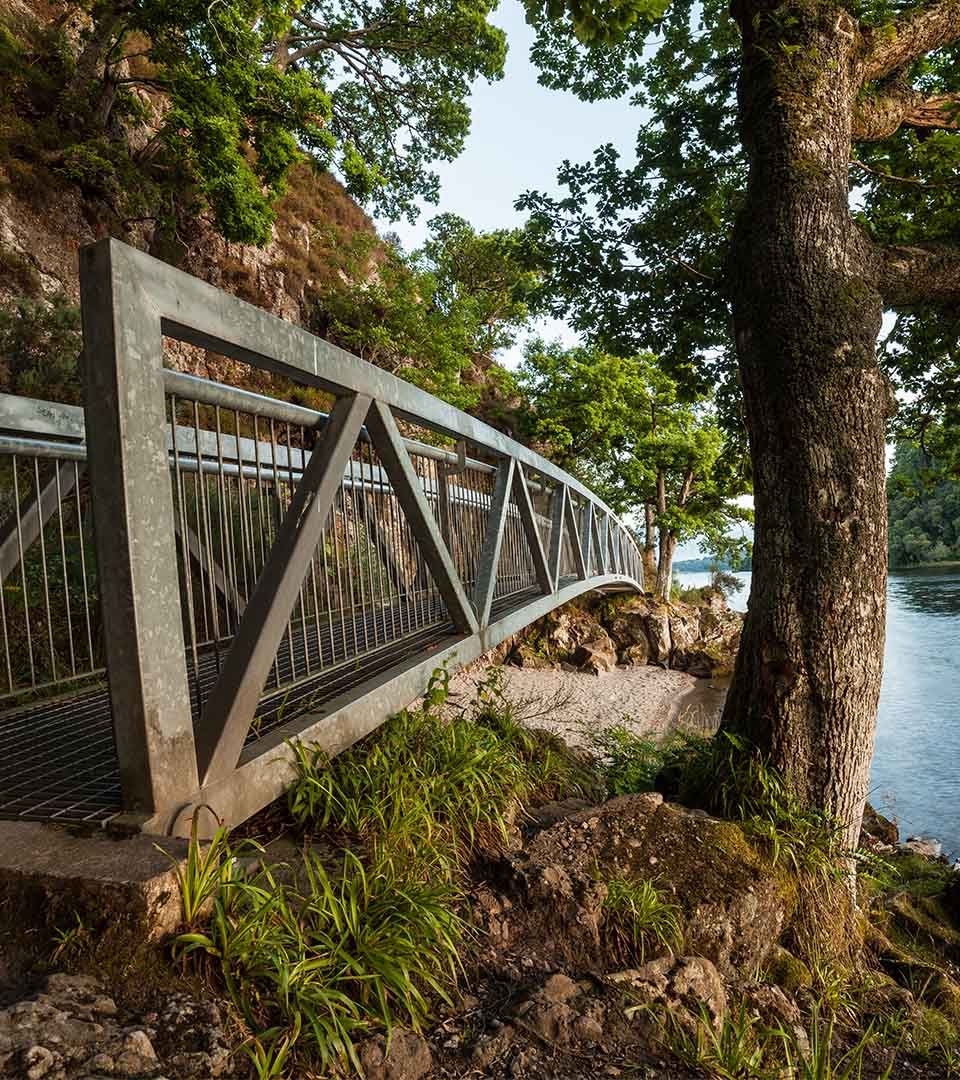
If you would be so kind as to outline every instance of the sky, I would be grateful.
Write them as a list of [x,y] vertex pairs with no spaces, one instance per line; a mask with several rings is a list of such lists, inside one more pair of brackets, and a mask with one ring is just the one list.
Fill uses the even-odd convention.
[[[586,103],[569,93],[546,89],[537,83],[537,73],[528,56],[534,33],[525,23],[523,6],[514,0],[505,0],[490,20],[507,32],[508,52],[503,80],[490,84],[478,79],[471,97],[472,124],[463,153],[454,162],[441,162],[436,170],[441,182],[439,204],[423,204],[420,218],[414,225],[377,220],[379,231],[397,233],[408,252],[426,240],[428,220],[437,213],[454,212],[467,220],[476,228],[485,230],[522,225],[525,216],[514,209],[514,201],[526,190],[558,191],[556,172],[563,160],[586,161],[601,144],[613,143],[629,160],[642,114],[625,99]],[[576,340],[561,321],[540,320],[534,331],[542,336]],[[498,359],[510,367],[519,360],[521,344]]]

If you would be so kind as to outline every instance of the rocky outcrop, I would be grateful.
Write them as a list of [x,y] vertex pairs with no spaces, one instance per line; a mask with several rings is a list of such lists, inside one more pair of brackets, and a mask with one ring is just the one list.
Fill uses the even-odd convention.
[[665,802],[658,793],[624,796],[595,807],[574,810],[537,834],[522,852],[507,855],[499,872],[506,880],[504,896],[482,905],[500,943],[522,943],[526,959],[544,969],[574,963],[593,970],[604,970],[615,959],[605,935],[607,880],[623,877],[668,882],[674,900],[681,910],[683,949],[709,960],[723,975],[747,975],[763,964],[787,923],[794,901],[787,879],[748,844],[738,826]]
[[236,1066],[217,1005],[178,994],[169,997],[160,1011],[124,1018],[116,1002],[96,979],[81,975],[50,975],[35,994],[0,1011],[0,1076],[40,1080],[77,1080],[109,1076],[134,1077],[218,1078],[233,1075]]
[[721,592],[703,589],[701,604],[660,603],[647,596],[579,600],[550,613],[519,636],[509,654],[509,661],[519,666],[546,670],[571,663],[577,669],[598,675],[613,670],[615,666],[652,664],[677,669],[705,679],[730,673],[740,640],[742,616],[728,608]]

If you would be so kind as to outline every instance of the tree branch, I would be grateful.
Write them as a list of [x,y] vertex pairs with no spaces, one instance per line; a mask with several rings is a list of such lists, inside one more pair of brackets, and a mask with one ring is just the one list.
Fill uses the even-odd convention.
[[919,59],[931,51],[960,39],[960,0],[940,0],[935,3],[917,8],[891,24],[865,30],[866,51],[861,70],[862,82],[871,82],[879,80]]
[[922,93],[910,87],[896,86],[887,91],[859,99],[854,108],[852,138],[856,141],[877,141],[887,138],[903,126],[927,129],[939,129],[954,130],[960,127],[960,94],[944,94],[927,97]]
[[952,307],[960,307],[960,245],[930,242],[911,245],[893,245],[877,248],[874,272],[875,283],[885,303],[894,308],[907,308],[922,304]]

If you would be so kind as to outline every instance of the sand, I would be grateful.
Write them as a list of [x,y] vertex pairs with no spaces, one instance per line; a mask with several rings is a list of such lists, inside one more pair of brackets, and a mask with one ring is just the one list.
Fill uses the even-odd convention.
[[[676,729],[711,732],[717,727],[725,693],[724,686],[677,671],[670,671],[654,666],[626,667],[598,676],[574,671],[522,669],[508,666],[504,668],[506,693],[526,724],[556,733],[572,746],[590,748],[593,734],[613,726],[621,725],[638,735],[655,737]],[[455,705],[468,702],[483,671],[456,674],[451,681],[451,703]]]

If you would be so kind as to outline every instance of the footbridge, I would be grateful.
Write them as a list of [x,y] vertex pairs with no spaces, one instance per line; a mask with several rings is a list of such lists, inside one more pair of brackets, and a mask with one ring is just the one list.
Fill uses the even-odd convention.
[[[630,531],[587,487],[523,445],[412,385],[304,331],[115,240],[103,240],[81,252],[85,409],[6,394],[0,402],[0,817],[184,834],[194,808],[205,805],[230,824],[244,820],[281,793],[292,777],[294,739],[340,752],[420,694],[437,665],[464,666],[554,608],[588,591],[642,591],[642,559]],[[215,356],[233,381],[262,386],[271,372],[274,397],[173,370],[178,341]],[[292,402],[318,399],[320,390],[331,403],[327,413]]]

